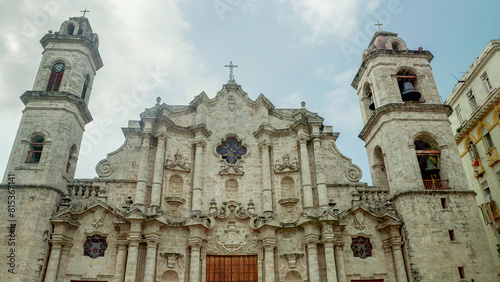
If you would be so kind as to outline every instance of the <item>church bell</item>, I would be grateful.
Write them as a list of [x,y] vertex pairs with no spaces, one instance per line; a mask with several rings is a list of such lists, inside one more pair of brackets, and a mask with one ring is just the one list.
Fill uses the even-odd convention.
[[370,102],[369,109],[373,111],[375,110],[375,106],[373,96],[372,94],[370,97]]
[[438,174],[440,170],[434,163],[431,159],[427,158],[426,161],[426,166],[424,170],[431,175],[434,174]]
[[402,95],[402,100],[405,102],[413,101],[417,101],[420,99],[421,95],[421,93],[416,90],[412,82],[408,81],[405,81],[403,84],[403,89],[401,93]]

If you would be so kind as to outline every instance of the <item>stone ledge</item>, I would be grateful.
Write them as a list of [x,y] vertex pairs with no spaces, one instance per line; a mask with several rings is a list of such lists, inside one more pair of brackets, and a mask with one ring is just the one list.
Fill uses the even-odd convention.
[[13,187],[16,189],[42,189],[53,190],[62,196],[66,196],[64,195],[66,194],[57,188],[49,186],[43,185],[39,185],[19,184],[14,184],[10,185],[6,184],[0,184],[0,189],[8,189],[8,187]]

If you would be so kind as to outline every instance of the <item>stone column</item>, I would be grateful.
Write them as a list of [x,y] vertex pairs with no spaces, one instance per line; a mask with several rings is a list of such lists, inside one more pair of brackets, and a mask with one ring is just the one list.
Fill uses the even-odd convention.
[[137,182],[137,186],[135,200],[135,204],[140,206],[144,206],[145,202],[145,196],[147,181],[147,174],[149,160],[150,138],[151,138],[149,133],[145,133],[143,136],[142,144],[139,163]]
[[147,238],[147,244],[146,261],[145,266],[144,281],[155,281],[156,264],[157,252],[157,246],[159,242],[159,238],[153,238],[149,237],[151,238]]
[[335,257],[334,250],[334,246],[333,239],[328,238],[323,240],[325,250],[326,272],[327,278],[327,282],[337,282],[337,275]]
[[337,278],[338,282],[346,282],[346,276],[344,264],[344,260],[343,253],[344,243],[340,241],[336,241],[338,242],[335,242],[335,250],[334,248],[335,256],[335,261],[337,268]]
[[160,209],[161,203],[161,193],[163,173],[164,169],[165,153],[165,142],[166,138],[163,134],[158,137],[157,151],[156,152],[154,169],[152,189],[151,198],[151,207],[157,211],[161,210]]
[[304,243],[307,247],[308,264],[309,276],[309,281],[319,281],[319,269],[317,251],[318,235],[313,234],[309,234],[304,237]]
[[56,280],[58,271],[61,252],[62,246],[63,246],[63,242],[61,241],[57,241],[51,240],[52,245],[48,263],[45,277],[45,281],[50,282],[55,282]]
[[388,280],[391,281],[396,281],[396,278],[394,266],[394,260],[393,253],[392,249],[390,245],[384,244],[383,246],[387,261],[388,275]]
[[137,263],[138,253],[139,240],[130,240],[129,243],[128,249],[127,260],[125,278],[124,282],[135,282],[136,274]]
[[126,265],[127,253],[127,242],[121,240],[117,242],[117,247],[118,249],[116,261],[114,278],[113,282],[120,282],[124,281],[125,269]]
[[327,207],[329,203],[327,192],[326,183],[323,166],[321,148],[321,141],[320,137],[315,137],[313,140],[315,165],[316,167],[316,178],[319,203],[319,207]]
[[262,202],[263,212],[273,212],[273,207],[272,193],[271,184],[272,186],[271,176],[269,150],[269,140],[262,140],[259,145],[262,151],[262,175],[263,179]]
[[189,238],[188,240],[188,244],[191,248],[190,265],[190,272],[189,282],[200,282],[201,276],[201,264],[200,266],[201,258],[201,254],[202,240],[199,238]]
[[265,276],[263,280],[265,282],[275,282],[275,264],[274,247],[275,249],[276,240],[274,239],[265,239],[264,242],[264,257],[265,255],[264,268]]
[[203,153],[203,143],[198,141],[195,145],[195,159],[193,173],[193,182],[192,205],[192,211],[201,212],[202,206],[202,171],[203,159],[202,161]]
[[403,258],[402,247],[403,242],[394,242],[392,245],[393,254],[394,258],[395,266],[397,281],[400,282],[408,282],[406,270]]
[[303,203],[304,208],[310,208],[314,207],[313,197],[312,190],[310,173],[309,160],[307,148],[307,140],[304,136],[299,138],[300,153],[302,178]]

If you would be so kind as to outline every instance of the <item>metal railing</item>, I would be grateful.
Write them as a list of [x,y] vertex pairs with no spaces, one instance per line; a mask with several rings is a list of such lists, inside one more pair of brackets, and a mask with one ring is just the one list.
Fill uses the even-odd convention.
[[451,189],[449,186],[449,181],[446,179],[436,179],[432,180],[423,180],[424,185],[425,189]]

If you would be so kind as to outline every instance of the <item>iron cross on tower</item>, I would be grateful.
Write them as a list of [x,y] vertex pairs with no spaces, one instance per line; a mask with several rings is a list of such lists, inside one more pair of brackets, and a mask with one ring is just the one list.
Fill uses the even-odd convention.
[[225,65],[226,68],[227,66],[230,70],[229,79],[230,82],[234,82],[233,68],[238,67],[238,65],[233,65],[231,60],[229,65]]
[[378,19],[377,22],[378,23],[374,25],[378,26],[378,29],[381,30],[381,26],[384,24],[379,23]]
[[89,12],[91,11],[87,10],[87,5],[84,10],[81,10],[82,13],[83,11],[83,16],[81,17],[85,17],[85,15],[88,11]]

